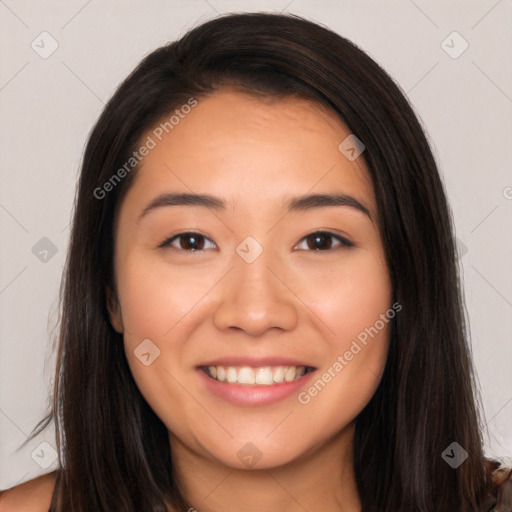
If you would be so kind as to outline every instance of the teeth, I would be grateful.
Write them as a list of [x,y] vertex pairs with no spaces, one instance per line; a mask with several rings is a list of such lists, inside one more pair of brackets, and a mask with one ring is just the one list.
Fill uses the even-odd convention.
[[263,368],[259,368],[259,369],[256,373],[255,380],[257,384],[260,384],[269,385],[273,384],[273,380],[272,369],[269,367],[265,367]]
[[285,372],[284,378],[286,382],[290,382],[294,380],[296,375],[296,368],[294,367],[289,367],[291,368],[287,368]]
[[226,378],[227,382],[232,383],[238,382],[237,381],[237,373],[236,368],[232,367],[228,367],[226,371]]
[[[255,382],[255,376],[253,370],[249,367],[244,367],[239,370],[237,379],[238,383],[243,384],[254,384]],[[233,369],[235,372],[236,374],[236,369]]]
[[285,368],[281,367],[279,367],[274,371],[273,376],[273,381],[276,383],[281,383],[285,380],[284,379]]
[[298,367],[290,366],[264,367],[254,368],[246,366],[238,367],[209,366],[206,370],[210,377],[221,382],[236,383],[247,385],[252,385],[256,384],[263,385],[271,385],[286,382],[290,382],[303,376],[307,371],[305,366]]

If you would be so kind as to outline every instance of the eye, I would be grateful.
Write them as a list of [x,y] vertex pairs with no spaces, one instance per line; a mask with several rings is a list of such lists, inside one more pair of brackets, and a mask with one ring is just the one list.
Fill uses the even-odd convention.
[[[170,247],[188,252],[195,252],[205,249],[205,241],[209,241],[214,246],[211,248],[216,248],[216,244],[210,239],[199,233],[193,232],[185,232],[173,236],[167,239],[159,245],[159,248]],[[306,248],[317,252],[329,250],[333,248],[333,240],[338,243],[334,247],[352,247],[354,244],[344,237],[323,231],[318,231],[308,235],[302,239],[306,242]],[[176,246],[176,241],[179,244]]]
[[306,241],[307,248],[316,251],[323,251],[328,250],[332,248],[332,239],[338,242],[338,248],[343,247],[351,247],[355,245],[349,240],[343,237],[332,233],[321,231],[317,231],[306,236],[302,240]]
[[[214,248],[216,247],[215,243],[203,235],[199,233],[191,232],[187,232],[178,234],[166,240],[159,245],[159,248],[167,247],[170,246],[178,250],[183,250],[189,252],[193,252],[203,250],[205,245],[205,240],[209,241],[213,244]],[[178,247],[176,247],[175,242],[178,241]]]

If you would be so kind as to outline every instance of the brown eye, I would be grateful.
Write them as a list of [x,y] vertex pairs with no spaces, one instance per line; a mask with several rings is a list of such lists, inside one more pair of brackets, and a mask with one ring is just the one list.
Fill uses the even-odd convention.
[[318,231],[320,232],[312,233],[302,239],[306,241],[307,249],[317,251],[323,251],[331,249],[333,245],[333,238],[335,242],[335,248],[344,247],[342,246],[349,247],[353,246],[352,242],[351,242],[343,237],[327,232]]
[[[167,240],[162,243],[159,247],[165,247],[169,246],[175,249],[189,252],[193,252],[203,250],[205,246],[205,240],[209,240],[215,246],[214,242],[213,242],[205,236],[198,233],[191,232],[187,232],[176,235]],[[177,244],[174,242],[178,241]]]

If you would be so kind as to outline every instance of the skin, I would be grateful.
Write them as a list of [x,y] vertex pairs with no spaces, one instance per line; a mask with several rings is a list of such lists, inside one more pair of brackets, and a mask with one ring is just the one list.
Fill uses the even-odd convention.
[[[388,324],[307,404],[299,403],[296,393],[271,405],[238,406],[207,391],[195,366],[222,356],[292,356],[317,368],[318,379],[348,349],[361,331],[372,325],[391,307],[391,285],[378,230],[375,199],[362,156],[350,162],[337,147],[351,133],[334,113],[317,104],[300,99],[270,100],[227,89],[202,99],[146,157],[120,208],[115,237],[115,262],[117,299],[108,303],[112,324],[124,337],[125,351],[132,374],[143,396],[168,429],[174,469],[188,500],[199,512],[244,510],[262,511],[360,511],[351,455],[355,419],[374,394],[384,368],[388,349]],[[284,201],[291,196],[314,194],[348,193],[368,208],[373,219],[352,207],[329,206],[285,214]],[[170,206],[153,209],[138,221],[140,214],[152,200],[164,192],[204,193],[219,196],[229,204],[223,212],[199,206]],[[189,230],[205,235],[203,251],[187,252],[189,239],[174,239],[171,246],[159,247],[164,240]],[[264,250],[250,265],[235,250],[248,235],[256,239]],[[148,367],[133,353],[143,339],[150,339],[161,353]],[[332,237],[319,251],[308,236],[320,230],[346,237],[355,245],[348,248]],[[236,454],[249,441],[261,452],[261,459],[249,471]],[[317,380],[316,376],[300,390],[306,390]]]
[[8,511],[11,512],[47,512],[50,507],[56,479],[56,473],[52,472],[28,481],[7,490],[0,492],[0,512]]

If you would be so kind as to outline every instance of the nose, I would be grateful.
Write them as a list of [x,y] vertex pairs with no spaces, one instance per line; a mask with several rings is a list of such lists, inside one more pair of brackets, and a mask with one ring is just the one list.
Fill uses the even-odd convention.
[[218,291],[220,295],[219,304],[213,316],[213,320],[216,327],[221,330],[232,329],[239,329],[251,336],[262,336],[266,331],[274,329],[287,330],[293,330],[297,325],[299,316],[297,308],[299,301],[293,292],[293,283],[289,283],[290,277],[279,271],[274,263],[266,257],[266,250],[257,260],[251,263],[247,263],[236,255],[233,268],[224,279]]

